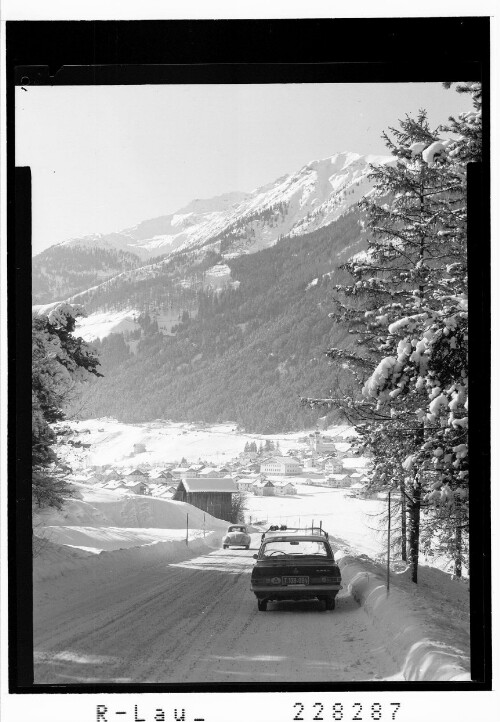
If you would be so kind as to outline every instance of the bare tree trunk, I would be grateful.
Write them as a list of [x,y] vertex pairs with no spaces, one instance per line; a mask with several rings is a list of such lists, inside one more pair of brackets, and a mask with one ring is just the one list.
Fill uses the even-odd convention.
[[[420,541],[420,521],[422,488],[422,483],[421,470],[417,470],[414,477],[411,492],[411,499],[408,504],[409,527],[408,534],[411,581],[417,584],[418,578],[419,545]],[[417,429],[415,440],[418,449],[424,441],[424,430],[423,425]]]
[[401,506],[401,556],[402,561],[407,561],[407,521],[406,517],[407,511],[406,496],[406,492],[404,478],[400,482]]
[[462,528],[461,524],[462,518],[460,501],[457,499],[457,515],[456,519],[455,542],[454,576],[460,578],[462,575]]
[[418,579],[419,542],[420,536],[420,517],[421,495],[421,482],[418,473],[414,481],[414,486],[412,492],[412,498],[408,505],[409,511],[409,550],[411,577],[412,582],[417,583]]

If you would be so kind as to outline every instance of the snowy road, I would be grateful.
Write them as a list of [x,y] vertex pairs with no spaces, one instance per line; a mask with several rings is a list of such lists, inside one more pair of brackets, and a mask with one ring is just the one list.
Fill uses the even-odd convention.
[[269,605],[267,613],[258,612],[255,599],[249,588],[249,573],[254,562],[252,555],[258,545],[258,535],[253,535],[253,550],[223,549],[179,563],[163,563],[123,576],[110,577],[106,585],[95,588],[90,583],[82,595],[81,580],[68,588],[65,599],[56,599],[50,584],[35,586],[34,646],[35,650],[35,683],[152,682],[164,683],[199,682],[276,682],[362,680],[400,678],[395,664],[388,655],[384,640],[378,636],[365,613],[344,590],[338,595],[336,611],[326,613],[318,602],[283,602]]

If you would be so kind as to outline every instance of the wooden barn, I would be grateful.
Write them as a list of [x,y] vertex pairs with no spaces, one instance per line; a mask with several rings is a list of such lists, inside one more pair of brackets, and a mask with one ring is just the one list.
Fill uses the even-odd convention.
[[231,478],[188,478],[180,480],[173,498],[174,500],[186,502],[204,511],[217,518],[231,521],[231,513],[232,495],[238,492],[237,486]]

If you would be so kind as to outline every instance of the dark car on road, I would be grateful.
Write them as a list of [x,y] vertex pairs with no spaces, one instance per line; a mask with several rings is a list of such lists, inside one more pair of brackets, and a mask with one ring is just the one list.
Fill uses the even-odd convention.
[[332,611],[335,607],[335,599],[341,587],[341,574],[325,532],[319,533],[315,530],[288,530],[263,538],[258,554],[253,556],[257,560],[252,570],[251,579],[251,589],[257,597],[259,611],[265,611],[269,601],[290,600],[317,599],[325,603],[325,609]]

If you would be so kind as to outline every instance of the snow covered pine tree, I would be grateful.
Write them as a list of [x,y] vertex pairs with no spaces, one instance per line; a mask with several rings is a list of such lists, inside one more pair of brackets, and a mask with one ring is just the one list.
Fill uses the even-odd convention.
[[[455,574],[460,577],[468,530],[468,457],[467,434],[468,416],[467,323],[466,162],[480,159],[481,139],[481,88],[476,82],[459,85],[458,91],[472,93],[474,111],[450,119],[450,125],[431,131],[424,110],[414,119],[408,116],[383,136],[396,163],[372,168],[375,191],[360,203],[366,212],[367,250],[354,256],[344,267],[354,279],[350,285],[337,286],[337,311],[329,315],[338,322],[345,323],[357,339],[358,349],[355,353],[332,347],[326,355],[351,370],[362,392],[355,395],[338,394],[339,399],[303,399],[311,405],[339,406],[360,434],[362,444],[371,448],[375,458],[370,484],[375,488],[399,489],[401,496],[402,554],[405,559],[406,537],[405,518],[408,514],[408,547],[412,581],[417,582],[419,549],[436,550],[453,557]],[[421,512],[425,514],[426,525],[421,530]],[[439,137],[442,132],[451,134],[446,140]]]
[[32,489],[33,501],[40,506],[54,506],[60,508],[69,490],[56,455],[52,447],[55,442],[55,435],[50,425],[64,418],[63,407],[76,382],[85,380],[89,375],[102,376],[97,370],[99,361],[96,355],[83,339],[75,337],[73,333],[77,316],[86,315],[82,307],[63,303],[57,306],[46,315],[35,315],[32,320]]

